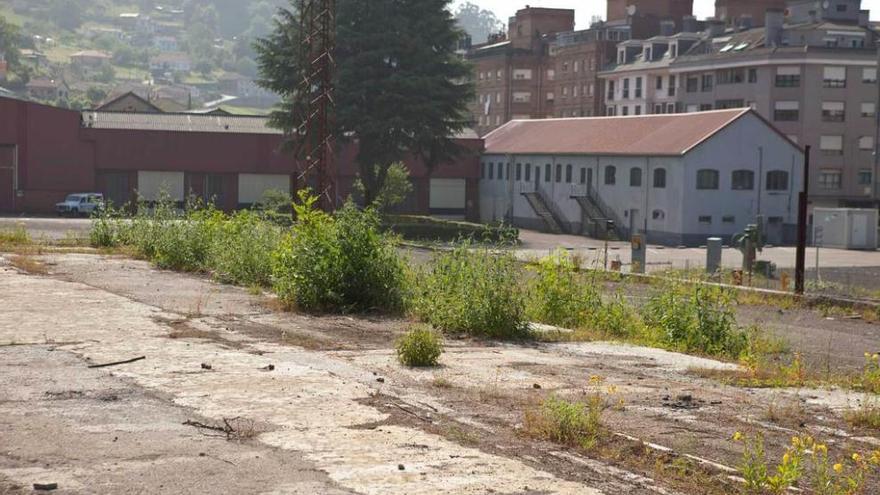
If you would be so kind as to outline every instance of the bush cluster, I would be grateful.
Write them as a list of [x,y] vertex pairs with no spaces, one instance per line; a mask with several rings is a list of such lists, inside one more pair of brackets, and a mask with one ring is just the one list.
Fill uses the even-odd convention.
[[439,358],[443,351],[443,344],[441,335],[429,327],[425,326],[417,326],[397,341],[396,348],[398,359],[403,365],[413,367],[429,367],[437,365]]

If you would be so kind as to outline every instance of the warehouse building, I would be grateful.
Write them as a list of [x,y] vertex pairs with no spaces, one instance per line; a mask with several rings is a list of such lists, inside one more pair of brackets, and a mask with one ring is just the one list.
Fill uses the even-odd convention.
[[480,209],[483,222],[508,221],[519,227],[604,237],[607,220],[613,221],[618,237],[644,232],[650,242],[668,245],[700,245],[713,235],[728,239],[762,216],[766,219],[768,241],[773,244],[790,243],[794,238],[797,215],[797,198],[802,186],[803,150],[752,110],[747,108],[686,114],[532,120],[514,120],[487,135],[481,173]]
[[[275,189],[290,192],[309,185],[297,180],[296,165],[292,154],[281,152],[283,137],[278,130],[268,127],[266,118],[217,115],[130,113],[93,111],[79,112],[0,97],[0,213],[52,213],[55,204],[71,193],[100,192],[116,204],[126,203],[139,195],[146,200],[155,200],[163,190],[179,201],[192,194],[214,201],[219,207],[229,211],[258,202],[266,190]],[[413,193],[398,209],[399,213],[432,214],[478,220],[479,161],[483,143],[473,132],[455,138],[464,150],[454,161],[437,165],[432,173],[418,158],[410,157],[404,160],[410,171]],[[337,162],[339,202],[350,196],[357,171],[355,160],[357,143],[340,145]]]

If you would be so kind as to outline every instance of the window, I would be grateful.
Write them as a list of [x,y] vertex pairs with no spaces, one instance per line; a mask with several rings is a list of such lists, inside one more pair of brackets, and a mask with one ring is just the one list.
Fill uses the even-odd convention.
[[735,216],[723,216],[722,218],[722,222],[725,223],[735,223]]
[[700,104],[699,109],[699,111],[703,112],[704,111],[710,111],[713,109],[713,105],[711,104]]
[[745,73],[743,69],[726,69],[724,70],[719,70],[717,73],[717,81],[719,85],[736,84],[744,82]]
[[859,138],[859,149],[861,150],[874,151],[874,136],[863,136]]
[[841,155],[843,152],[843,137],[839,135],[824,135],[820,137],[820,149],[824,155]]
[[504,179],[503,174],[504,164],[500,162],[498,163],[497,178],[500,180]]
[[701,80],[701,91],[706,92],[711,91],[713,87],[713,74],[703,74]]
[[873,84],[877,83],[877,68],[864,68],[863,71],[862,82],[868,84]]
[[566,165],[565,182],[571,184],[573,179],[573,166],[570,164]]
[[844,122],[845,118],[845,106],[844,102],[822,102],[822,120],[826,122]]
[[778,101],[775,103],[774,118],[775,121],[799,121],[799,102],[795,101]]
[[752,69],[748,69],[748,82],[751,83],[757,83],[758,76],[757,73],[757,69],[751,68]]
[[712,222],[712,217],[710,216],[700,216],[699,215],[698,220],[700,223],[707,223],[711,224]]
[[517,162],[516,167],[516,173],[515,180],[517,181],[521,181],[522,177],[522,164]]
[[608,83],[608,87],[607,98],[610,102],[614,100],[615,92],[615,81],[613,80],[609,80]]
[[792,66],[783,66],[777,68],[775,83],[775,87],[800,87],[801,72],[800,67]]
[[556,168],[556,182],[559,183],[562,181],[562,165],[557,163]]
[[653,187],[655,188],[662,189],[666,187],[666,168],[656,168],[653,173]]
[[744,100],[740,99],[730,99],[726,100],[717,100],[715,103],[715,109],[721,109],[742,108],[746,106]]
[[545,174],[544,182],[547,183],[551,182],[552,178],[551,164],[545,164]]
[[616,185],[616,168],[610,165],[605,167],[605,171],[604,180],[605,185]]
[[834,67],[830,66],[824,68],[824,77],[823,84],[825,88],[846,88],[846,67]]
[[663,114],[664,112],[664,105],[662,104],[656,104],[654,107],[654,114]]
[[755,175],[753,171],[749,170],[736,170],[732,172],[732,190],[754,190]]
[[869,169],[861,169],[858,173],[858,185],[868,186],[872,184],[873,180],[873,172]]
[[642,187],[642,168],[630,168],[630,187]]
[[635,98],[642,98],[642,94],[643,78],[641,77],[636,77],[635,80]]
[[635,105],[634,110],[634,115],[641,115],[642,113],[642,106],[640,105]]
[[513,92],[512,98],[515,103],[529,103],[531,100],[531,92]]
[[653,220],[660,221],[664,220],[666,215],[664,211],[657,209],[659,210],[655,210],[652,212],[652,216]]
[[702,169],[697,171],[697,190],[719,190],[719,173],[717,170],[709,169]]
[[585,167],[581,167],[580,170],[580,184],[582,185],[586,184],[586,174],[587,170]]
[[525,181],[527,182],[531,181],[531,173],[532,167],[530,163],[527,163],[525,169]]
[[513,74],[513,78],[516,80],[532,80],[532,69],[514,69]]
[[873,118],[876,114],[876,104],[873,102],[866,102],[861,104],[861,117],[868,117]]
[[841,189],[842,177],[842,172],[838,170],[821,170],[819,177],[819,185],[822,189],[829,190]]
[[675,96],[676,88],[676,76],[672,75],[669,76],[668,90],[668,94],[670,97]]
[[488,165],[488,179],[490,180],[494,179],[494,163],[490,162]]
[[776,170],[767,172],[766,177],[766,191],[787,191],[789,187],[789,175],[787,171]]
[[655,82],[655,89],[658,90],[662,90],[663,88],[663,77],[661,76],[657,76]]
[[551,102],[553,102],[555,99],[555,93],[553,92],[547,92],[546,95],[546,101]]
[[686,90],[688,93],[697,92],[699,84],[699,78],[695,77],[688,77],[686,81]]
[[623,99],[628,99],[630,94],[630,79],[626,78],[624,79],[623,80],[623,91],[622,95]]
[[621,107],[622,112],[621,115],[625,116],[629,115],[629,107],[624,105],[624,106]]

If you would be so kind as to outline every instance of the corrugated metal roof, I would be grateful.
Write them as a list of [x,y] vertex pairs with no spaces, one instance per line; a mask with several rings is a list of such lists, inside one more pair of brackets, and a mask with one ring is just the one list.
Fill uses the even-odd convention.
[[83,126],[88,128],[157,131],[231,133],[246,134],[281,134],[281,131],[268,126],[268,119],[264,117],[178,114],[132,113],[84,111],[82,115]]
[[484,137],[486,154],[561,154],[655,156],[681,156],[744,115],[751,113],[749,108],[690,113],[635,116],[529,120],[514,120],[497,129]]

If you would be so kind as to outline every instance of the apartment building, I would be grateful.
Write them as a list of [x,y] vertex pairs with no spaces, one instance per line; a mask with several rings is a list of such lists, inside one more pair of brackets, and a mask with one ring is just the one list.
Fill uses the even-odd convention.
[[[829,0],[820,4],[789,0],[786,10],[770,9],[765,13],[764,27],[750,29],[710,22],[702,33],[681,33],[661,40],[629,41],[618,46],[618,63],[600,74],[606,85],[605,104],[609,115],[633,115],[638,113],[691,112],[744,107],[751,107],[799,144],[812,146],[811,200],[812,206],[873,206],[878,200],[876,160],[877,53],[874,49],[878,36],[868,23],[868,12],[859,9],[860,0]],[[660,59],[655,52],[658,41],[671,42],[676,37],[687,39],[689,47],[667,48]]]
[[467,56],[475,65],[476,98],[471,107],[475,129],[481,136],[513,119],[542,118],[553,115],[554,93],[548,46],[548,36],[554,33],[572,31],[574,27],[574,11],[567,9],[527,8],[518,11],[515,16],[510,18],[507,34],[498,36],[484,44],[474,46]]
[[614,44],[639,36],[651,36],[659,34],[664,23],[671,34],[680,25],[696,25],[692,13],[692,0],[608,0],[609,21],[594,23],[589,29],[574,31],[574,10],[525,7],[510,18],[508,32],[472,47],[465,56],[474,63],[477,95],[471,109],[475,129],[481,136],[514,119],[536,119],[554,117],[578,117],[604,114],[598,72],[615,58]]
[[727,26],[736,27],[743,27],[747,28],[764,26],[765,14],[766,10],[772,8],[785,9],[786,5],[786,0],[716,0],[715,18],[724,22]]

